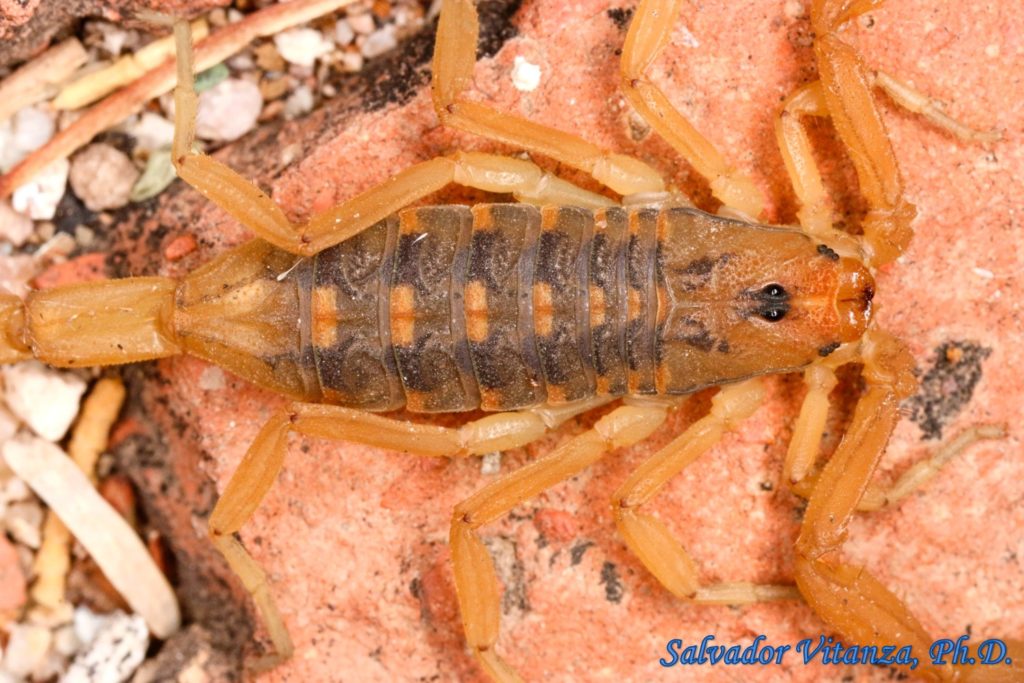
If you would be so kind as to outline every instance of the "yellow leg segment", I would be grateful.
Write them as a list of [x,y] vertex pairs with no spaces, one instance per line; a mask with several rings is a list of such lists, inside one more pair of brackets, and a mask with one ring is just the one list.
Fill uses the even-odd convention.
[[457,594],[467,641],[481,665],[494,680],[502,683],[520,680],[517,674],[494,650],[500,627],[500,590],[493,563],[477,532],[481,526],[497,519],[520,503],[573,476],[598,460],[608,451],[633,444],[647,437],[665,421],[668,404],[622,405],[599,420],[592,429],[572,439],[547,456],[499,479],[456,506],[453,514],[450,538]]
[[622,53],[621,68],[621,87],[625,96],[640,115],[710,183],[713,194],[726,206],[754,219],[760,216],[763,206],[763,197],[750,178],[736,171],[707,139],[683,116],[673,107],[665,95],[644,74],[670,39],[673,22],[679,15],[682,0],[643,0],[633,16]]
[[625,155],[608,152],[576,136],[505,113],[464,98],[464,93],[470,83],[475,62],[479,30],[477,12],[473,0],[445,0],[442,4],[433,63],[433,94],[435,109],[441,122],[445,125],[509,144],[531,152],[542,154],[585,172],[616,192],[623,195],[665,191],[665,185],[659,174],[647,164]]
[[252,597],[273,644],[274,652],[253,663],[255,668],[270,668],[291,656],[293,646],[286,627],[271,594],[265,573],[245,549],[235,535],[255,512],[279,474],[286,454],[288,434],[292,432],[328,439],[351,441],[428,457],[456,457],[493,452],[522,446],[542,436],[548,427],[571,415],[564,410],[550,414],[543,409],[530,412],[492,414],[456,429],[409,423],[355,410],[318,404],[295,403],[272,417],[259,433],[232,477],[212,513],[209,522],[209,536]]
[[719,441],[726,432],[733,429],[756,410],[763,400],[763,385],[759,378],[721,389],[714,398],[710,414],[697,422],[641,465],[613,496],[612,507],[618,528],[628,546],[666,589],[678,597],[702,604],[739,604],[765,600],[799,598],[794,587],[759,585],[747,582],[725,583],[701,587],[695,562],[663,523],[651,515],[639,511],[640,506],[648,502],[673,477]]

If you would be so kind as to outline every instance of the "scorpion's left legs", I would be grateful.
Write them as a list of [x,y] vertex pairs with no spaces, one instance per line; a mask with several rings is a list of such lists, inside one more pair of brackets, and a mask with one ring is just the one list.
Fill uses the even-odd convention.
[[693,424],[682,434],[637,468],[613,496],[612,507],[619,530],[627,544],[659,582],[677,597],[703,604],[737,604],[776,599],[799,598],[793,586],[760,585],[747,582],[701,586],[694,561],[665,525],[653,516],[639,511],[639,507],[650,500],[668,481],[719,441],[727,431],[733,429],[756,410],[763,400],[763,387],[761,379],[755,379],[724,388],[714,397],[710,414]]
[[213,543],[251,594],[270,636],[275,652],[254,664],[258,668],[271,667],[290,656],[293,650],[291,639],[271,594],[265,573],[237,539],[236,534],[256,510],[280,472],[286,455],[288,435],[292,432],[329,439],[351,441],[428,457],[455,457],[493,452],[522,446],[542,436],[548,428],[571,416],[572,412],[562,409],[492,414],[456,429],[409,423],[355,410],[320,404],[295,403],[272,417],[259,433],[231,478],[209,519],[209,533]]
[[763,209],[763,197],[751,179],[731,167],[720,153],[669,101],[662,92],[646,75],[647,70],[668,42],[674,21],[678,18],[682,0],[642,0],[632,18],[622,54],[621,67],[621,86],[624,94],[638,113],[710,183],[712,192],[726,207],[735,209],[752,218],[757,218]]
[[175,91],[176,111],[172,159],[180,177],[265,240],[291,253],[310,255],[344,240],[392,213],[452,183],[492,192],[512,193],[521,201],[597,208],[615,204],[607,198],[585,190],[545,172],[530,161],[480,153],[457,153],[416,164],[361,194],[313,216],[304,224],[292,224],[277,204],[256,185],[216,159],[193,150],[197,97],[194,89],[189,24],[178,21],[175,25],[178,83]]
[[520,680],[516,673],[494,650],[500,627],[499,585],[492,561],[478,534],[479,527],[499,518],[516,505],[569,478],[600,459],[608,451],[637,443],[655,431],[666,420],[668,403],[645,402],[641,404],[620,406],[596,422],[593,428],[573,438],[548,455],[531,463],[483,488],[457,506],[453,514],[450,541],[453,559],[457,594],[467,640],[477,659],[494,680],[504,682]]
[[665,185],[659,174],[647,164],[626,155],[611,153],[574,135],[498,111],[465,98],[464,93],[472,77],[479,31],[479,22],[473,0],[444,0],[439,21],[433,65],[433,93],[435,109],[442,124],[545,155],[589,174],[606,186],[623,195],[665,191]]

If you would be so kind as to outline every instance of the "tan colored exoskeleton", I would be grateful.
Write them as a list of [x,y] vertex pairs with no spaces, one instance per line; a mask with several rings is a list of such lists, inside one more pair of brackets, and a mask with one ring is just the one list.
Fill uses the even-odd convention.
[[[656,430],[685,393],[721,384],[710,413],[644,463],[613,496],[614,517],[627,544],[671,594],[693,602],[731,604],[793,596],[791,587],[730,584],[701,586],[693,560],[663,525],[641,508],[666,482],[755,410],[762,399],[761,374],[802,371],[808,388],[785,465],[786,478],[811,495],[795,554],[798,591],[825,621],[855,644],[906,644],[923,653],[932,640],[899,600],[866,572],[836,559],[854,510],[892,502],[935,472],[932,465],[995,429],[977,430],[900,482],[895,493],[868,491],[870,478],[899,417],[898,404],[914,390],[913,360],[900,342],[872,326],[873,270],[897,258],[910,240],[914,208],[906,202],[893,154],[870,92],[875,85],[959,135],[979,137],[943,116],[923,97],[887,75],[870,73],[836,32],[850,19],[880,3],[876,0],[814,0],[811,11],[819,78],[787,99],[775,128],[801,206],[799,230],[757,224],[762,196],[670,104],[644,74],[669,37],[681,0],[644,0],[635,12],[622,55],[622,89],[637,112],[705,178],[724,207],[718,216],[698,211],[640,160],[609,153],[572,135],[501,113],[462,97],[474,66],[478,18],[471,0],[445,0],[438,32],[433,85],[436,110],[443,124],[505,142],[583,170],[626,200],[621,205],[547,174],[528,161],[487,154],[459,153],[417,164],[374,189],[294,226],[263,192],[217,161],[191,150],[196,107],[187,24],[176,26],[179,65],[174,160],[180,176],[259,236],[179,281],[158,277],[84,284],[0,300],[4,363],[34,357],[59,366],[127,363],[188,352],[296,400],[262,428],[210,517],[210,536],[254,597],[280,659],[293,651],[264,574],[234,535],[258,506],[282,466],[289,433],[360,442],[426,456],[455,457],[523,446],[575,414],[624,396],[624,402],[552,453],[486,486],[454,509],[450,539],[459,601],[468,642],[480,663],[495,680],[516,680],[515,671],[494,651],[499,634],[499,590],[493,565],[477,531],[516,505],[579,472],[611,450],[636,443]],[[851,156],[870,207],[860,237],[835,231],[800,116],[830,117]],[[838,450],[820,472],[814,465],[838,365],[861,362],[866,388]],[[522,203],[401,209],[451,183],[515,195]],[[488,410],[496,413],[456,429],[407,423],[371,414],[401,408],[422,412]],[[915,672],[938,680],[985,673],[932,666]]]

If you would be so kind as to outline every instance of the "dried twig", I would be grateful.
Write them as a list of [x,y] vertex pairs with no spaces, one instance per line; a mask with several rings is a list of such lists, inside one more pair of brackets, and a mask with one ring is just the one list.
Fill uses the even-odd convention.
[[79,41],[74,37],[50,48],[16,71],[0,83],[0,122],[6,120],[22,108],[36,103],[52,96],[54,90],[83,64],[87,61],[88,55]]
[[[174,39],[172,34],[167,37],[155,40],[132,54],[122,57],[106,68],[89,73],[65,86],[54,100],[52,106],[56,109],[77,109],[93,103],[110,93],[144,76],[146,72],[159,66],[174,53]],[[208,36],[208,26],[205,20],[201,19],[191,23],[192,34],[198,42]]]
[[[115,125],[142,107],[146,102],[171,90],[176,84],[175,64],[169,60],[130,85],[95,105],[73,124],[59,133],[45,145],[31,154],[7,174],[0,177],[0,199],[6,198],[54,160],[67,157],[90,141],[95,135]],[[230,57],[258,37],[272,35],[353,3],[356,0],[295,0],[255,12],[244,19],[221,30],[197,44],[195,54],[195,69],[204,70]]]

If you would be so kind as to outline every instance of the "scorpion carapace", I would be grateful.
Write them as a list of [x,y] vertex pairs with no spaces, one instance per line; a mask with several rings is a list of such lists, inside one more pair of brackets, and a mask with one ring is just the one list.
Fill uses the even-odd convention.
[[[869,319],[871,276],[856,260],[841,258],[800,231],[744,223],[685,207],[592,209],[487,203],[473,207],[441,206],[405,210],[312,257],[298,257],[258,240],[228,252],[176,284],[160,277],[78,286],[77,312],[61,290],[30,295],[23,333],[13,332],[19,346],[55,365],[72,366],[127,362],[181,350],[220,364],[253,382],[297,398],[374,411],[452,412],[479,409],[494,411],[571,403],[599,397],[681,394],[757,375],[798,370],[862,333]],[[143,307],[135,336],[124,329],[131,318],[112,288],[154,303]],[[130,338],[148,342],[146,349],[133,348]]]

